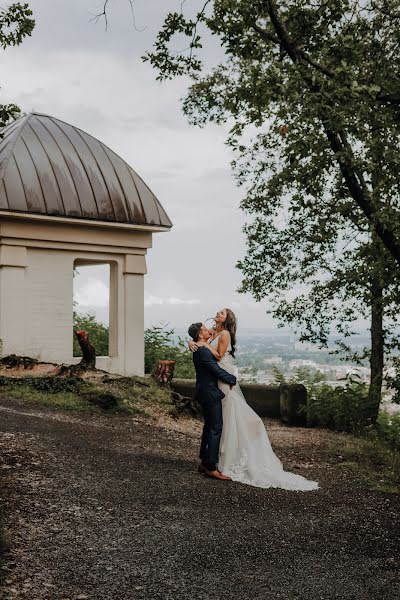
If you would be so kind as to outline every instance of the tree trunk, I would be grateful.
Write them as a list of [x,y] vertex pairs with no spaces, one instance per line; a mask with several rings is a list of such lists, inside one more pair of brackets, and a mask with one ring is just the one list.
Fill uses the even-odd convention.
[[160,384],[165,385],[170,384],[173,378],[174,373],[175,361],[165,360],[161,360],[157,362],[153,376]]
[[79,330],[75,331],[80,347],[82,351],[82,358],[79,364],[79,367],[85,370],[88,369],[94,369],[96,364],[96,354],[94,346],[91,344],[87,331]]
[[384,359],[384,343],[383,320],[383,286],[379,275],[373,274],[371,281],[371,343],[370,366],[370,382],[368,398],[371,408],[371,416],[372,422],[376,422],[378,416],[381,399],[383,377]]

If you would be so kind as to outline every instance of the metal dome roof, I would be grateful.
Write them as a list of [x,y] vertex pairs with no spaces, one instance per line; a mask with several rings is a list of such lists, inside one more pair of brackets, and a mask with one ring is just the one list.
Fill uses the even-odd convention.
[[0,130],[1,135],[0,142],[0,210],[53,216],[116,222],[166,228],[173,225],[158,200],[138,175],[127,163],[100,141],[76,127],[47,115],[33,113],[19,119]]

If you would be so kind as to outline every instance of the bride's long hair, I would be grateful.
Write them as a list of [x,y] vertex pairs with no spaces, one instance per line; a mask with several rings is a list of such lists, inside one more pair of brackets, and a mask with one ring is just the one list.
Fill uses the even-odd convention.
[[222,327],[230,333],[231,339],[231,349],[230,353],[234,358],[236,349],[236,340],[237,322],[236,317],[232,310],[225,308],[227,315]]

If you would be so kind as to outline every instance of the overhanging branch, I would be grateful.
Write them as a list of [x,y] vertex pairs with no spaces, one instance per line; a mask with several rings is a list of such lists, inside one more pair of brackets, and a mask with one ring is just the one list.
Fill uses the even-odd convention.
[[[393,230],[382,221],[378,211],[368,189],[362,174],[358,172],[354,162],[352,148],[346,137],[345,132],[335,131],[332,127],[327,125],[328,120],[324,125],[324,129],[332,150],[338,163],[351,196],[362,211],[389,252],[400,266],[400,243]],[[291,40],[288,31],[280,18],[275,0],[264,0],[264,6],[270,18],[280,44],[294,64],[300,64],[302,58],[298,50]],[[321,92],[320,86],[312,80],[309,74],[300,69],[300,74],[312,93]]]

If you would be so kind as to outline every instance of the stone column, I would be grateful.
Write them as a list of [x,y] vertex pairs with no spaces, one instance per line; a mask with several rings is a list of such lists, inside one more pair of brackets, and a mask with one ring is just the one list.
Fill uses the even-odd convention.
[[144,274],[147,272],[145,259],[145,255],[125,255],[124,266],[124,313],[123,317],[124,327],[124,374],[128,376],[144,374]]
[[27,252],[26,247],[6,245],[0,245],[0,349],[3,356],[11,354],[25,355],[25,330],[26,308],[25,270],[27,266]]

